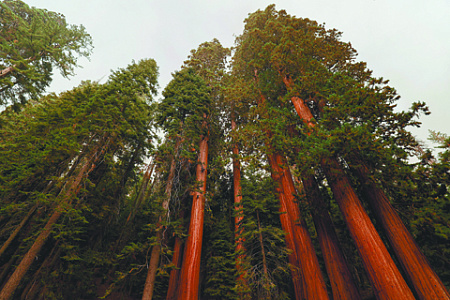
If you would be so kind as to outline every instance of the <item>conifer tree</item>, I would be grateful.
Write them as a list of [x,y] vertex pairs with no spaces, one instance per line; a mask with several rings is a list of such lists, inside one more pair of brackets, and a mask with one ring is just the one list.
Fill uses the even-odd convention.
[[30,98],[36,99],[45,89],[51,83],[53,68],[58,68],[63,76],[67,77],[74,74],[74,69],[77,65],[78,56],[89,57],[92,47],[91,37],[86,32],[84,26],[69,25],[62,14],[32,7],[19,0],[5,0],[0,3],[0,42],[2,46],[0,50],[0,104],[23,103]]
[[[55,197],[53,207],[48,220],[42,231],[38,236],[32,246],[0,292],[2,299],[9,299],[12,295],[39,252],[52,232],[52,228],[64,212],[71,209],[74,202],[82,187],[82,182],[86,181],[88,177],[98,166],[99,161],[104,158],[107,153],[112,151],[118,157],[122,157],[121,153],[125,148],[120,149],[124,144],[132,147],[132,143],[138,136],[145,137],[148,133],[148,122],[142,118],[149,116],[145,114],[146,100],[151,100],[151,93],[155,93],[155,88],[157,73],[156,63],[150,59],[134,63],[126,68],[115,72],[105,85],[93,85],[88,83],[74,90],[63,94],[52,103],[54,104],[74,102],[79,105],[76,109],[79,114],[74,114],[72,119],[67,119],[65,124],[70,128],[65,128],[74,138],[79,136],[72,131],[78,124],[84,137],[77,146],[81,152],[73,161],[74,171],[69,173],[61,179],[64,185]],[[119,86],[127,86],[126,92]],[[53,149],[48,150],[59,151],[64,151],[64,149]],[[99,105],[107,109],[99,110]],[[81,124],[74,123],[78,119]],[[133,140],[126,140],[133,136]],[[69,142],[77,142],[76,139]],[[47,112],[43,112],[44,117]]]

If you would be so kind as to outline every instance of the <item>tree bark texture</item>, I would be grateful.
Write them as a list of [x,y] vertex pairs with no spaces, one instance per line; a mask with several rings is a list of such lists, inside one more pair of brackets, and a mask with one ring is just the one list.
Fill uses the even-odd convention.
[[181,271],[180,284],[180,289],[178,299],[189,300],[197,300],[199,292],[200,265],[203,234],[204,212],[206,187],[207,173],[208,145],[208,136],[202,136],[200,143],[200,150],[198,162],[196,169],[196,181],[200,184],[200,188],[194,192],[188,236],[185,247],[186,247]]
[[362,182],[363,194],[368,201],[377,219],[382,226],[393,250],[402,267],[419,298],[423,300],[440,299],[450,299],[450,295],[444,284],[433,270],[426,258],[420,250],[413,237],[409,232],[387,197],[383,190],[376,186],[375,182],[369,179],[369,170],[366,165],[361,162],[355,170],[358,177]]
[[[294,287],[296,287],[296,295],[297,299],[329,299],[327,292],[326,286],[310,236],[305,223],[301,216],[300,211],[295,198],[296,192],[293,181],[292,176],[287,164],[286,158],[274,151],[268,140],[267,144],[269,150],[268,156],[272,177],[278,185],[278,190],[280,201],[280,218],[286,234],[286,245],[292,247],[296,256],[296,264],[299,268],[300,276],[293,275]],[[260,100],[258,105],[265,105],[266,101],[265,96],[260,92]],[[269,141],[272,134],[269,130],[264,130]],[[258,81],[257,70],[255,70],[255,80]],[[297,278],[300,278],[302,283],[298,286]],[[286,214],[287,216],[287,222],[282,216]],[[295,261],[290,256],[289,261]],[[292,237],[291,241],[288,240],[291,235]]]
[[[377,299],[414,299],[413,295],[391,257],[361,203],[344,172],[336,160],[331,159],[321,163],[336,200],[352,237],[358,250]],[[314,126],[312,113],[306,105],[303,100],[298,97],[294,96],[291,100],[300,118],[310,127]],[[287,88],[290,89],[290,81],[285,77],[283,77]]]
[[344,255],[341,250],[340,244],[334,226],[321,195],[315,179],[312,175],[306,175],[302,180],[309,202],[313,208],[312,214],[318,238],[332,290],[333,300],[362,299],[352,277]]
[[292,224],[293,234],[294,240],[293,240],[301,270],[303,280],[302,299],[329,299],[328,296],[325,282],[321,272],[319,263],[305,221],[302,219],[299,208],[296,202],[296,197],[297,193],[295,189],[291,173],[287,165],[286,158],[275,152],[272,158],[272,167],[279,177],[278,182],[281,183],[281,189],[284,195],[285,204],[283,205]]
[[177,298],[177,290],[180,273],[180,269],[182,260],[182,252],[183,254],[182,248],[183,242],[181,238],[177,237],[176,236],[174,248],[173,252],[172,263],[175,268],[171,270],[169,280],[168,290],[166,298],[166,300],[176,300]]

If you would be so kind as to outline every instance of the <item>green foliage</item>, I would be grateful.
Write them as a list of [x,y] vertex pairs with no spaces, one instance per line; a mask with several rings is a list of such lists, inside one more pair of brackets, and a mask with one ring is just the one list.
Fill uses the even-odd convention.
[[0,104],[23,103],[30,98],[36,99],[52,81],[53,68],[59,69],[64,78],[74,74],[74,69],[77,65],[78,56],[90,57],[92,46],[91,37],[85,32],[85,27],[67,24],[64,16],[58,13],[32,7],[19,0],[4,0],[0,4]]

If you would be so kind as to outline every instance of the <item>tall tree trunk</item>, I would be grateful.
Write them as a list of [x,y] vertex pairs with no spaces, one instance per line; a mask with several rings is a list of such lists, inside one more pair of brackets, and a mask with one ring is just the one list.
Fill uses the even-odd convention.
[[175,243],[173,252],[172,263],[174,267],[175,268],[171,270],[169,280],[168,290],[166,298],[166,300],[176,300],[177,298],[177,288],[179,279],[181,263],[182,259],[182,248],[183,242],[181,238],[177,236],[175,240]]
[[[239,149],[237,143],[234,143],[232,151],[233,151],[233,181],[234,193],[235,221],[235,235],[236,245],[235,249],[238,254],[236,258],[236,269],[239,275],[238,278],[238,283],[244,290],[248,290],[248,283],[246,279],[246,272],[243,267],[243,264],[245,260],[245,252],[244,243],[245,241],[242,237],[243,232],[244,232],[242,223],[244,218],[243,213],[243,207],[241,203],[242,199],[241,174],[241,167],[239,157]],[[237,127],[235,119],[234,112],[231,112],[231,127],[233,132],[235,132]],[[240,293],[240,297],[244,299],[244,294]]]
[[355,284],[343,253],[342,252],[334,226],[320,192],[314,177],[310,175],[305,175],[302,180],[309,202],[313,208],[312,214],[318,238],[332,290],[334,300],[343,299],[341,300],[361,299],[358,289]]
[[[208,136],[202,136],[200,143],[200,150],[198,162],[196,169],[196,181],[200,184],[200,188],[194,192],[188,236],[185,247],[186,247],[181,271],[179,299],[188,300],[197,300],[199,292],[200,263],[203,234],[204,212],[206,187],[207,173],[208,145]],[[204,123],[204,127],[206,127],[206,120]]]
[[[352,187],[349,180],[336,160],[331,159],[326,161],[322,161],[321,164],[348,228],[362,259],[363,263],[377,299],[414,299],[413,295],[391,257]],[[312,113],[306,105],[303,100],[298,97],[294,96],[291,100],[300,118],[310,127],[314,126]],[[288,90],[291,88],[291,80],[284,75],[283,79]]]
[[156,244],[153,246],[150,259],[142,300],[151,300],[153,296],[154,286],[156,278],[156,274],[159,263],[159,261],[161,250],[161,246],[163,239],[163,226],[162,224],[163,218],[166,218],[170,202],[173,183],[175,175],[176,163],[177,154],[181,143],[181,139],[177,139],[175,147],[174,154],[172,157],[165,193],[166,197],[162,204],[163,211],[163,215],[159,217],[156,232]]
[[382,226],[393,250],[402,267],[406,274],[409,281],[413,286],[419,298],[423,300],[440,299],[450,299],[450,295],[444,284],[433,270],[426,258],[420,250],[413,237],[409,232],[382,189],[378,188],[375,182],[369,179],[369,169],[362,161],[358,159],[358,166],[354,170],[358,177],[362,183],[363,194],[368,201],[377,219]]
[[63,212],[65,204],[70,204],[72,197],[76,196],[81,187],[80,183],[92,170],[95,165],[94,164],[104,152],[96,147],[93,152],[92,156],[84,163],[77,175],[70,184],[68,189],[62,197],[61,201],[54,210],[52,214],[41,232],[35,241],[2,289],[0,293],[0,299],[7,300],[12,297],[16,289],[38,254],[45,243],[51,232],[53,225],[56,223]]
[[[294,284],[297,299],[329,299],[327,292],[326,286],[310,236],[305,223],[301,216],[299,208],[295,201],[295,195],[297,195],[289,168],[287,167],[286,158],[273,151],[273,148],[268,141],[269,153],[268,155],[271,168],[272,176],[279,185],[279,195],[282,212],[286,212],[289,221],[285,223],[285,228],[282,229],[286,231],[288,238],[292,233],[292,240],[291,249],[295,249],[296,261],[299,268],[300,276],[293,276]],[[260,100],[257,106],[264,106],[267,102],[264,95],[260,92]],[[265,132],[268,140],[272,137],[272,133],[266,129]],[[302,284],[298,288],[298,283],[294,282],[301,278]],[[255,79],[258,83],[258,77],[257,70],[255,70]],[[286,243],[289,247],[290,242],[287,237]],[[295,261],[290,256],[289,261]]]
[[293,224],[290,219],[287,213],[288,210],[286,205],[286,201],[284,193],[282,189],[282,185],[279,176],[275,170],[273,155],[269,155],[269,160],[271,167],[271,174],[273,179],[276,183],[276,191],[278,195],[280,202],[280,206],[279,210],[280,214],[280,220],[282,228],[286,235],[285,236],[286,247],[293,252],[288,256],[288,257],[295,294],[297,300],[304,299],[303,294],[304,287],[302,270],[301,267],[294,242],[294,235]]
[[28,221],[32,216],[36,210],[38,206],[36,203],[30,210],[27,215],[23,218],[21,222],[16,228],[10,236],[5,242],[0,250],[0,257],[6,250],[16,237],[24,226],[26,225]]
[[[327,209],[321,194],[316,180],[314,176],[309,174],[302,174],[302,184],[306,194],[307,200],[312,208],[312,215],[316,230],[318,239],[321,249],[331,287],[334,300],[341,299],[362,299],[352,277],[347,262],[343,253],[336,233],[335,228]],[[289,130],[293,136],[298,134],[292,127]],[[293,150],[299,153],[299,148]]]
[[301,270],[303,280],[302,299],[328,299],[328,296],[325,282],[321,272],[319,263],[305,222],[301,216],[299,208],[296,202],[296,197],[297,193],[294,186],[291,173],[287,165],[286,158],[275,152],[272,159],[274,171],[278,173],[282,186],[287,214],[292,224],[294,240],[293,240]]
[[269,281],[269,276],[268,272],[267,261],[264,247],[262,231],[260,223],[259,212],[260,211],[256,210],[257,220],[258,231],[259,241],[262,256],[263,264],[263,268],[264,284],[263,286],[266,291],[270,291],[270,287],[269,288],[267,288],[268,284],[270,286]]

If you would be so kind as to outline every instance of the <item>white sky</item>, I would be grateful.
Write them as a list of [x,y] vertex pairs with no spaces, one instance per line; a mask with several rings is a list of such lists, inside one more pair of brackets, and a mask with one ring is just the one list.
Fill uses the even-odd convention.
[[[444,0],[282,0],[275,3],[277,9],[285,9],[289,14],[314,20],[320,23],[325,23],[327,28],[335,28],[343,32],[343,41],[350,41],[359,54],[358,60],[366,61],[376,76],[387,78],[402,97],[397,103],[400,110],[408,109],[413,101],[426,101],[433,114],[421,118],[423,125],[421,129],[412,131],[424,142],[428,136],[428,128],[450,134],[450,0]],[[226,1],[210,0],[75,0],[24,0],[28,5],[63,13],[70,24],[83,24],[93,39],[95,49],[90,61],[82,58],[79,62],[84,68],[76,70],[77,75],[69,80],[56,77],[49,91],[60,92],[76,86],[83,80],[99,80],[108,76],[111,70],[126,66],[134,59],[155,58],[160,72],[159,83],[162,90],[170,80],[172,72],[177,71],[192,49],[197,48],[199,44],[216,38],[226,47],[233,46],[234,38],[243,31],[243,21],[249,13],[265,8],[275,1],[255,0],[230,0]]]

